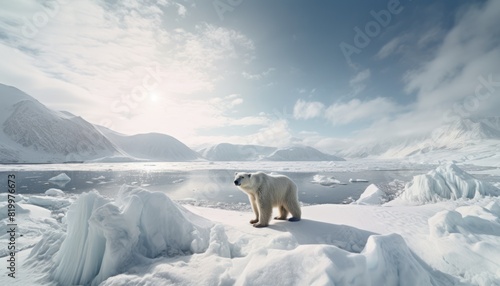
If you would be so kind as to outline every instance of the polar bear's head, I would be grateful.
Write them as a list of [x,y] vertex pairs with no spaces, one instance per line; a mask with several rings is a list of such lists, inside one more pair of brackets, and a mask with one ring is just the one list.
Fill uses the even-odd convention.
[[241,172],[237,172],[235,173],[234,184],[237,186],[241,187],[245,187],[251,185],[252,182],[251,181],[252,174],[250,173]]

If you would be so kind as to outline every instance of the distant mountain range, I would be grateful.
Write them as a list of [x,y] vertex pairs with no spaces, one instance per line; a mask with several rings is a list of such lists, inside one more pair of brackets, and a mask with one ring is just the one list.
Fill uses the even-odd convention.
[[448,123],[423,136],[415,137],[409,137],[402,139],[380,140],[374,143],[366,144],[362,144],[338,151],[338,155],[348,158],[363,158],[367,157],[384,158],[397,158],[414,157],[448,159],[455,159],[463,157],[467,157],[471,159],[479,157],[485,157],[500,158],[500,117],[490,117],[486,118],[462,118]]
[[241,145],[225,143],[221,143],[201,150],[198,152],[206,159],[214,161],[254,161],[258,160],[263,161],[342,161],[345,159],[332,155],[323,153],[316,149],[306,146],[297,146],[281,148],[255,145]]
[[141,134],[129,136],[114,131],[105,127],[93,125],[82,118],[65,111],[53,111],[17,88],[0,84],[0,163],[51,163],[97,161],[103,162],[130,161],[190,161],[197,160],[230,161],[252,161],[259,160],[282,161],[321,161],[344,160],[341,158],[323,153],[313,148],[304,146],[281,148],[251,145],[245,145],[219,144],[202,150],[199,154],[178,140],[168,135],[156,133]]
[[191,161],[201,159],[200,155],[172,136],[157,133],[139,134],[130,136],[124,135],[101,126],[97,128],[113,143],[121,149],[119,150],[139,160],[160,161]]
[[67,112],[60,112],[51,110],[27,94],[16,88],[0,84],[0,97],[1,101],[0,112],[0,163],[50,163],[92,161],[186,161],[201,159],[199,155],[181,142],[170,136],[156,133],[127,136],[102,127],[95,126],[82,118]]

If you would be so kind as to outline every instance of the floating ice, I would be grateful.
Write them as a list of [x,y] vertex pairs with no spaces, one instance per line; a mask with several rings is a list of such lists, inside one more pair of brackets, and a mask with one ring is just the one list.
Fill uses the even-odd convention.
[[319,184],[325,186],[341,185],[345,185],[345,183],[343,183],[337,179],[336,180],[333,176],[329,177],[322,175],[314,175],[313,178],[312,183]]
[[60,196],[64,196],[64,192],[62,190],[54,188],[51,188],[46,191],[45,190],[45,195],[49,196],[53,196],[55,197]]
[[353,183],[362,182],[369,182],[368,180],[364,179],[354,179],[350,178],[349,181],[349,182]]
[[62,173],[49,179],[49,181],[60,182],[68,182],[72,179],[69,176],[64,173]]
[[65,207],[66,207],[72,204],[71,200],[67,198],[54,197],[48,196],[43,196],[33,195],[28,197],[27,202],[27,203],[38,206],[51,209],[59,209]]

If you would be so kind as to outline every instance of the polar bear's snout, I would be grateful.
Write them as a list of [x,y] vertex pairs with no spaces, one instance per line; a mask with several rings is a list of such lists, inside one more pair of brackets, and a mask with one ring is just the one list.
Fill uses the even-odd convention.
[[235,180],[234,183],[236,186],[240,186],[241,184],[239,180]]

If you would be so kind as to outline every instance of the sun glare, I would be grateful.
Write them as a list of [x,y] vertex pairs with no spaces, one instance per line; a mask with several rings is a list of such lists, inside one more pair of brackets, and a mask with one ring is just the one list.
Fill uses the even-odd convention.
[[156,93],[152,93],[149,95],[150,101],[154,102],[157,102],[159,98],[157,94]]

